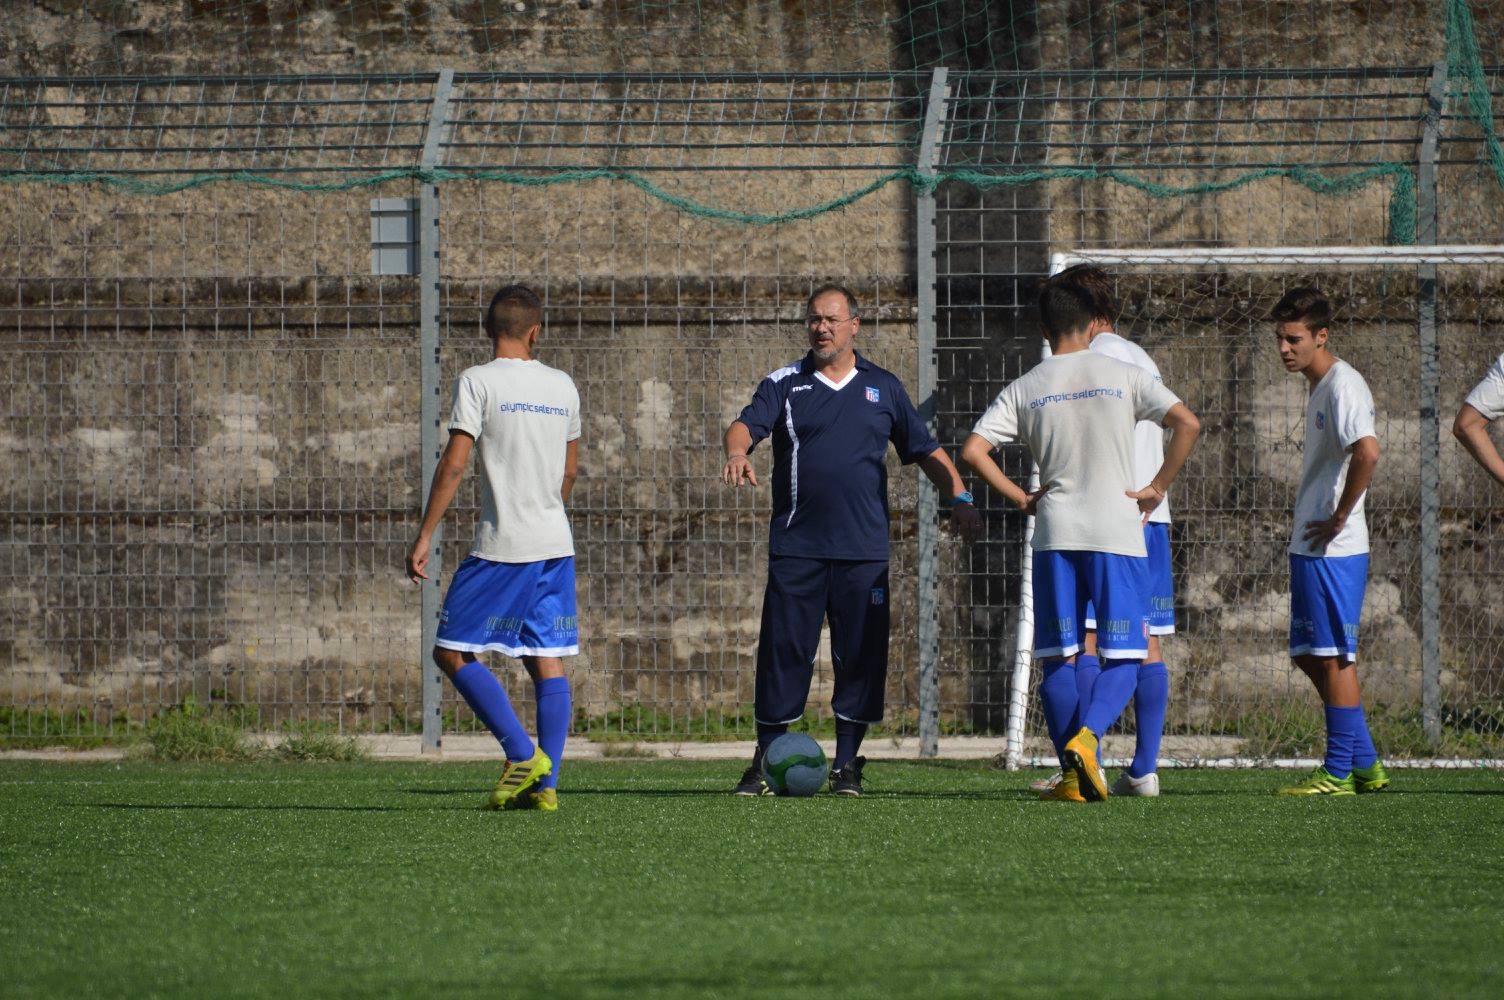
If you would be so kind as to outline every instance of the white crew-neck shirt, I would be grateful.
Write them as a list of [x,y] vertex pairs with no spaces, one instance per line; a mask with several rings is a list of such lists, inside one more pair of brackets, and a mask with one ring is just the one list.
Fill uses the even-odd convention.
[[1125,492],[1139,488],[1134,476],[1134,435],[1137,420],[1160,422],[1179,399],[1144,369],[1084,349],[1048,358],[1003,390],[972,430],[995,446],[1019,440],[1028,446],[1040,470],[1040,484],[1049,491],[1040,499],[1032,545],[1035,550],[1096,551],[1141,557],[1146,553],[1138,506]]
[[499,358],[463,371],[456,384],[449,430],[474,436],[480,457],[482,505],[471,554],[490,561],[519,563],[574,555],[572,536],[561,495],[567,442],[581,437],[579,394],[569,375],[535,360]]
[[1504,414],[1504,354],[1501,354],[1487,372],[1482,381],[1470,392],[1465,401],[1488,420],[1492,421]]
[[1349,449],[1364,437],[1375,437],[1375,403],[1364,378],[1350,365],[1339,358],[1311,391],[1306,408],[1303,472],[1295,507],[1289,552],[1296,555],[1338,557],[1368,553],[1369,540],[1364,509],[1366,493],[1358,499],[1342,531],[1322,550],[1303,539],[1306,524],[1331,518],[1342,495],[1350,459]]
[[[1134,489],[1141,489],[1149,483],[1161,468],[1164,458],[1164,429],[1159,423],[1143,420],[1137,423],[1134,434]],[[1152,358],[1137,344],[1111,331],[1098,334],[1091,342],[1089,350],[1144,369],[1157,381],[1162,382],[1161,373]],[[1167,495],[1149,516],[1150,523],[1171,524],[1170,500]]]

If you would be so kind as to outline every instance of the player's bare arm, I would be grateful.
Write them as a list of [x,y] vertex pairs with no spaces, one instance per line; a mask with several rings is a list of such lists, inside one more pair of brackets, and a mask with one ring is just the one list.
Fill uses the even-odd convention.
[[567,442],[565,453],[565,462],[561,487],[561,498],[566,505],[568,505],[577,476],[578,462],[578,452],[579,438]]
[[1008,477],[992,457],[993,445],[986,438],[972,432],[963,444],[961,457],[988,485],[1011,503],[1022,513],[1033,517],[1036,513],[1038,500],[1048,491],[1048,486],[1031,493],[1025,490]]
[[970,496],[957,469],[943,448],[937,448],[918,463],[921,469],[948,503],[951,513],[949,530],[969,540],[976,537],[980,523],[980,517],[973,503],[968,499],[956,503],[957,498]]
[[1182,403],[1176,403],[1166,414],[1161,423],[1166,428],[1171,430],[1171,438],[1166,447],[1164,459],[1159,470],[1149,483],[1139,490],[1127,491],[1127,495],[1136,501],[1143,521],[1147,522],[1148,517],[1163,501],[1170,487],[1178,476],[1195,444],[1201,429],[1200,421],[1190,409]]
[[453,431],[438,464],[431,484],[424,516],[418,535],[410,549],[405,561],[405,570],[409,579],[416,583],[429,579],[425,571],[429,559],[432,538],[455,495],[462,479],[472,451],[474,439],[463,431]]
[[1453,427],[1453,435],[1481,467],[1500,484],[1504,484],[1504,461],[1488,432],[1489,420],[1478,410],[1470,404],[1464,403],[1456,417]]
[[750,431],[740,420],[731,423],[724,435],[725,463],[723,467],[722,479],[725,484],[738,488],[745,482],[754,487],[758,486],[756,476],[748,456],[753,443]]
[[1332,516],[1324,520],[1307,522],[1303,531],[1303,539],[1323,549],[1345,528],[1352,511],[1368,488],[1379,459],[1379,443],[1375,437],[1367,436],[1354,443],[1348,450],[1351,456],[1342,494]]

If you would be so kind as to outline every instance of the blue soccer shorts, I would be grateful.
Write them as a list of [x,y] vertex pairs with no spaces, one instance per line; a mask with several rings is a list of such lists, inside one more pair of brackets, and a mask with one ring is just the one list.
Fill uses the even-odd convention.
[[1368,554],[1333,557],[1312,557],[1292,553],[1290,557],[1291,577],[1291,607],[1289,637],[1290,656],[1340,657],[1349,662],[1356,660],[1361,612],[1365,594],[1369,560]]
[[[1164,523],[1151,522],[1143,526],[1148,563],[1147,621],[1149,634],[1157,636],[1175,633],[1174,588],[1169,525]],[[1094,607],[1088,602],[1085,628],[1096,631]]]
[[1033,606],[1035,622],[1035,656],[1043,659],[1067,657],[1079,653],[1087,624],[1087,609],[1090,604],[1101,612],[1095,619],[1099,658],[1141,660],[1147,655],[1148,560],[1144,557],[1090,551],[1048,550],[1033,552]]
[[441,612],[436,645],[442,648],[475,653],[495,650],[510,656],[570,656],[578,654],[578,623],[573,556],[523,563],[508,563],[486,560],[472,555],[463,561],[454,574]]

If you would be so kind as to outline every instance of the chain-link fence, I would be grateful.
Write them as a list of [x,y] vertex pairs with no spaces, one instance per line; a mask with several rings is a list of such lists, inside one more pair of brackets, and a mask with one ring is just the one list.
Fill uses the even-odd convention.
[[[581,389],[586,434],[574,506],[584,647],[574,667],[580,733],[623,738],[748,736],[768,497],[721,488],[719,435],[763,375],[803,353],[800,319],[808,289],[829,277],[853,283],[863,303],[862,351],[903,378],[953,448],[999,388],[1038,357],[1028,290],[1056,250],[1129,245],[1377,244],[1410,235],[1437,188],[1414,170],[1439,69],[1201,73],[503,73],[3,81],[4,172],[21,183],[0,210],[6,254],[0,265],[0,461],[5,462],[0,741],[113,735],[192,696],[268,729],[306,720],[353,732],[456,731],[474,722],[423,666],[437,592],[411,589],[398,567],[415,527],[455,375],[486,355],[479,313],[496,284],[524,280],[545,295],[542,359],[570,371]],[[1124,273],[1126,331],[1142,338],[1177,389],[1215,426],[1178,496],[1177,580],[1186,635],[1168,648],[1178,678],[1173,735],[1208,739],[1206,753],[1298,753],[1310,707],[1287,675],[1276,620],[1290,440],[1282,421],[1295,392],[1264,364],[1261,316],[1292,272]],[[894,631],[888,732],[1003,736],[1012,696],[1023,526],[989,502],[987,536],[974,547],[939,537],[915,473],[893,470]],[[1499,628],[1487,605],[1498,504],[1443,447],[1442,720],[1416,752],[1496,757],[1500,665],[1487,651]],[[1416,272],[1307,269],[1330,279],[1370,384],[1385,386],[1395,457],[1417,439]],[[1393,683],[1375,676],[1376,694],[1404,726],[1417,706],[1407,642],[1419,632],[1414,471],[1375,487],[1376,559],[1368,635],[1395,628]],[[1443,269],[1438,304],[1445,413],[1504,342],[1496,322],[1493,271]],[[1482,137],[1459,135],[1442,143],[1436,169],[1454,171],[1435,210],[1445,242],[1496,242],[1497,186],[1477,165]],[[371,199],[412,206],[414,274],[373,276]],[[439,554],[446,571],[463,555],[475,517],[465,494]],[[829,689],[828,655],[821,653],[812,708]]]

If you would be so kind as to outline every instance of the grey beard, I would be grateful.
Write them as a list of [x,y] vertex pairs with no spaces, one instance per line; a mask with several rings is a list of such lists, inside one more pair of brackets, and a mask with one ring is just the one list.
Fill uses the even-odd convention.
[[842,353],[842,349],[833,347],[828,350],[823,352],[817,348],[811,349],[813,355],[819,362],[829,362]]

